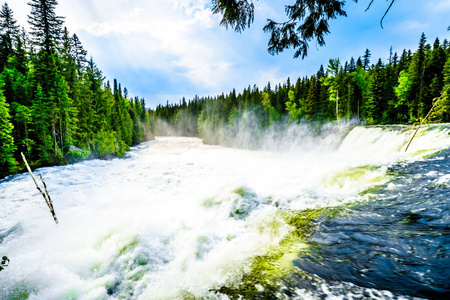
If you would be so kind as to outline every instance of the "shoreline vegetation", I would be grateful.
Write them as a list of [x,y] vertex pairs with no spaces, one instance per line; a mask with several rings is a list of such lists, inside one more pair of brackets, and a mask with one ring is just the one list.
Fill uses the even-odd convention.
[[42,1],[30,0],[29,33],[17,24],[13,12],[5,2],[0,10],[0,179],[26,170],[24,165],[20,164],[21,152],[25,154],[32,169],[45,166],[73,163],[84,159],[122,157],[132,146],[160,135],[199,136],[205,143],[230,145],[234,137],[255,137],[264,129],[275,128],[282,131],[292,124],[304,124],[318,133],[325,123],[339,124],[355,122],[368,125],[387,124],[419,124],[436,103],[426,122],[431,123],[450,123],[450,99],[447,92],[450,85],[450,42],[436,38],[432,45],[428,44],[425,34],[420,37],[417,51],[404,50],[399,54],[391,49],[387,61],[379,59],[372,64],[369,48],[361,56],[342,63],[338,58],[330,59],[327,66],[321,66],[316,74],[272,86],[270,82],[261,89],[255,85],[237,93],[234,88],[230,93],[187,100],[183,97],[178,103],[168,103],[149,110],[143,98],[129,96],[128,91],[115,79],[107,82],[92,57],[88,59],[87,54],[76,34],[70,34],[64,23],[64,18],[55,14],[56,0],[48,0],[43,8]]

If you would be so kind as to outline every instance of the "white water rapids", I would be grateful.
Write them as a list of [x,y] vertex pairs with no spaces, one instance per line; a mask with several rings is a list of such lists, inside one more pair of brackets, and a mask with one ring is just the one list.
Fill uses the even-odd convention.
[[413,130],[403,127],[356,127],[341,141],[338,135],[309,139],[308,151],[301,151],[302,140],[294,143],[299,146],[284,153],[276,152],[242,150],[206,145],[198,138],[161,137],[136,147],[123,159],[87,161],[72,165],[38,169],[35,174],[41,173],[47,185],[60,223],[56,226],[42,198],[27,173],[9,177],[0,183],[0,256],[7,255],[11,262],[0,274],[0,299],[185,299],[189,298],[226,299],[225,295],[213,292],[222,286],[238,284],[243,275],[251,271],[253,257],[270,253],[293,229],[278,216],[279,210],[301,210],[307,208],[336,206],[362,199],[359,193],[388,179],[386,169],[389,164],[401,161],[416,160],[450,146],[449,126],[441,125],[421,130],[405,155],[404,150]]

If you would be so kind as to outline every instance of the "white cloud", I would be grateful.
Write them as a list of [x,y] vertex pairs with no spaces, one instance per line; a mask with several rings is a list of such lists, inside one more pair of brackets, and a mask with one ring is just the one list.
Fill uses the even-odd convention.
[[422,23],[418,21],[410,20],[405,20],[407,21],[400,22],[395,29],[396,32],[401,33],[411,32],[424,31],[429,27],[429,24],[426,23]]
[[450,1],[446,0],[443,0],[439,1],[431,1],[428,3],[428,7],[432,10],[441,13],[446,11],[450,11]]
[[[100,67],[106,71],[106,76],[110,79],[114,77],[125,84],[125,76],[130,76],[132,69],[141,75],[144,70],[151,70],[147,74],[163,74],[174,85],[183,85],[185,90],[197,91],[203,94],[209,91],[213,94],[230,91],[234,87],[238,89],[255,83],[263,87],[269,81],[273,84],[286,80],[279,67],[267,66],[267,70],[255,72],[251,63],[263,68],[256,58],[250,57],[254,50],[249,47],[254,40],[260,40],[264,43],[260,26],[255,24],[251,34],[247,30],[242,36],[219,26],[221,16],[211,13],[211,0],[124,0],[120,1],[100,0],[59,0],[57,14],[66,17],[65,23],[71,33],[77,33],[86,48]],[[263,2],[259,1],[254,4],[263,24],[266,17],[275,17],[280,13]],[[263,44],[261,53],[265,54],[265,48]],[[117,73],[125,69],[130,71]],[[164,91],[165,95],[173,91]]]
[[281,72],[280,72],[279,68],[275,67],[272,67],[260,73],[259,74],[258,82],[255,83],[261,88],[265,87],[269,81],[273,90],[277,84],[283,84],[287,79],[290,76],[291,80],[296,80],[296,78],[294,79],[293,74],[287,75]]
[[[69,30],[84,31],[91,35],[109,40],[113,39],[120,51],[111,51],[97,46],[97,51],[102,51],[101,55],[109,55],[113,61],[118,61],[126,57],[131,67],[138,68],[146,67],[166,69],[171,67],[183,70],[185,78],[196,85],[209,86],[216,86],[208,79],[213,78],[222,78],[228,74],[231,64],[217,47],[222,42],[210,32],[219,23],[217,16],[213,15],[209,6],[211,0],[155,0],[151,1],[137,0],[123,2],[104,0],[74,2],[66,0],[61,2],[61,11],[67,15],[66,22]],[[120,58],[112,56],[123,50]],[[211,40],[205,40],[207,35]],[[161,61],[170,58],[170,61]]]
[[[67,6],[66,10],[71,12],[65,21],[72,30],[85,29],[94,35],[121,34],[129,34],[135,32],[139,33],[146,32],[156,35],[161,32],[162,36],[172,35],[177,32],[197,28],[210,28],[214,22],[212,12],[206,5],[207,1],[169,0],[161,0],[145,1],[139,0],[133,1],[133,5],[118,5],[122,3],[103,0],[98,0],[94,2],[84,2],[84,5],[73,3]],[[89,12],[87,15],[85,11]]]

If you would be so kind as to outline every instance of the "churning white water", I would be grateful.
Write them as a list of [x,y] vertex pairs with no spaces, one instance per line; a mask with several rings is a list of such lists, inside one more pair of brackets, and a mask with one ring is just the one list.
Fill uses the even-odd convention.
[[300,210],[308,208],[336,206],[361,199],[360,192],[389,179],[386,170],[389,163],[419,159],[423,156],[450,147],[449,127],[443,125],[435,128],[424,129],[415,140],[405,155],[404,150],[412,132],[406,128],[355,127],[342,142],[339,137],[320,138],[320,143],[313,138],[308,139],[308,151],[275,152],[240,150],[202,144],[199,138],[161,137],[136,147],[123,159],[87,161],[72,165],[38,169],[35,173],[41,173],[48,187],[60,223],[56,226],[50,213],[28,174],[22,174],[10,177],[0,183],[0,256],[7,255],[11,262],[0,274],[0,299],[185,299],[190,298],[227,299],[225,295],[216,292],[220,287],[238,285],[243,275],[251,271],[253,258],[275,251],[280,242],[294,229],[278,216],[281,210]]

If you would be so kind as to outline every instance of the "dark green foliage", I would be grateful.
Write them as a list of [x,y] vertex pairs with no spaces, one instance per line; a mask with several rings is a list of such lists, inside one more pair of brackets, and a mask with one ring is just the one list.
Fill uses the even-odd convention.
[[346,12],[343,9],[346,1],[332,0],[321,1],[317,0],[297,0],[294,5],[287,5],[285,10],[288,20],[280,23],[269,19],[263,30],[271,34],[268,51],[272,54],[277,54],[291,47],[296,50],[294,58],[300,57],[305,58],[307,55],[309,42],[313,39],[317,39],[317,43],[321,46],[325,45],[324,35],[329,33],[329,28],[328,21],[339,16],[346,16]]
[[212,9],[213,13],[218,13],[223,15],[220,25],[227,27],[229,26],[233,28],[238,32],[242,32],[248,25],[249,28],[254,19],[254,6],[252,1],[242,0],[212,0],[213,7]]
[[450,99],[449,95],[450,91],[450,56],[449,56],[444,66],[443,71],[443,91],[442,98],[433,112],[431,116],[432,120],[436,122],[450,122]]
[[12,48],[12,43],[13,37],[19,34],[19,25],[15,24],[18,22],[14,19],[13,14],[13,12],[9,7],[7,3],[6,3],[2,5],[2,8],[0,12],[0,23],[1,33],[5,35],[8,41],[11,45]]
[[15,24],[18,22],[14,19],[12,10],[9,8],[7,3],[2,5],[0,13],[0,70],[4,70],[3,69],[9,58],[12,54],[14,50],[13,45],[15,41],[15,37],[19,34],[19,26]]
[[411,83],[411,88],[409,102],[409,122],[416,122],[419,117],[423,117],[428,111],[431,107],[430,103],[425,98],[428,86],[425,86],[425,70],[426,56],[429,51],[425,48],[426,44],[426,38],[423,32],[419,42],[419,47],[416,53],[413,57],[409,66],[408,71],[409,76]]
[[[290,5],[285,5],[286,21],[279,22],[269,19],[263,30],[271,34],[268,44],[268,51],[272,54],[277,54],[292,47],[295,51],[294,58],[300,57],[305,58],[308,52],[309,42],[315,39],[320,46],[325,45],[325,41],[324,36],[329,33],[329,20],[339,17],[347,15],[344,9],[346,1],[340,0],[296,0],[294,4]],[[230,26],[237,32],[241,32],[251,25],[254,19],[254,6],[252,0],[212,0],[212,12],[223,16],[220,25],[227,27]],[[393,4],[396,0],[392,0],[381,20],[382,27],[382,21]],[[371,1],[366,10],[370,8],[373,1]]]
[[363,57],[363,62],[362,60],[364,70],[365,70],[369,67],[370,63],[370,60],[371,54],[369,49],[366,49],[365,53]]
[[5,98],[0,89],[0,178],[7,175],[15,170],[15,163],[14,153],[16,149],[13,136],[13,124],[11,123],[9,111],[9,104],[5,102]]
[[34,44],[48,52],[55,48],[59,41],[64,18],[56,15],[55,10],[58,3],[56,0],[30,0],[29,4],[31,7],[31,11],[28,22],[31,28],[31,33],[34,38]]

